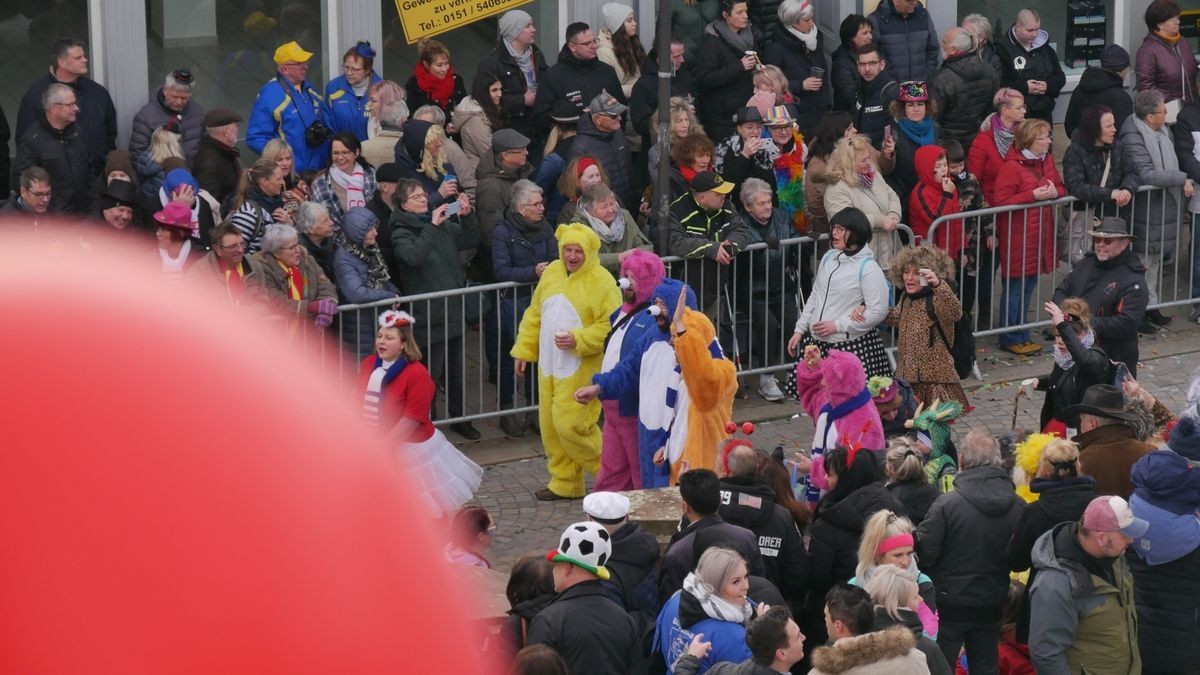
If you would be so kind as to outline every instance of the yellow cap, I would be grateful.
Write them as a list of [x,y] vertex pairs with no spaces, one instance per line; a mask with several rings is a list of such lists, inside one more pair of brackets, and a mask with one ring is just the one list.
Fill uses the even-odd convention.
[[279,46],[274,53],[274,61],[278,66],[289,62],[306,63],[313,55],[313,53],[303,50],[295,40]]

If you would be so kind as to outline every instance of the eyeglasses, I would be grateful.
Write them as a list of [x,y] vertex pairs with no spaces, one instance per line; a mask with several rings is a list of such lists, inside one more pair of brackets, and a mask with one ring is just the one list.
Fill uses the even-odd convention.
[[52,195],[51,190],[39,191],[35,191],[28,189],[23,189],[32,197],[41,200],[50,199]]
[[573,45],[578,46],[598,46],[598,39],[593,38],[591,41],[585,42],[572,42]]
[[861,61],[857,64],[859,68],[866,67],[875,67],[881,65],[881,60],[873,60],[875,61],[861,62]]
[[536,202],[532,202],[527,204],[528,207],[535,208],[539,208],[544,209],[545,205],[544,201],[538,201]]
[[360,72],[364,72],[366,68],[356,67],[348,64],[344,64],[342,68],[343,72],[353,73]]
[[428,195],[423,191],[418,191],[420,192],[415,192],[406,197],[404,201],[410,201],[414,200],[421,201],[428,201]]
[[62,106],[71,108],[78,109],[79,107],[76,101],[69,102],[58,102],[51,105],[58,106]]
[[246,247],[244,240],[239,240],[236,242],[228,245],[222,244],[221,247],[226,250],[243,249]]

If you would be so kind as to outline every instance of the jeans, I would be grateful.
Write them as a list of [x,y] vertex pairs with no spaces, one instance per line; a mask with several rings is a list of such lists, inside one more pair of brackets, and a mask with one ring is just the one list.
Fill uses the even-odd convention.
[[[1001,294],[1001,314],[1002,326],[1015,326],[1026,322],[1027,311],[1038,282],[1037,274],[1024,277],[1003,278],[1004,285]],[[1021,329],[1000,334],[998,341],[1001,348],[1029,342],[1031,332],[1027,329]]]
[[971,675],[998,675],[998,647],[1001,630],[1000,620],[983,622],[948,621],[944,619],[939,622],[937,645],[953,671],[957,665],[959,652],[965,643],[968,669]]

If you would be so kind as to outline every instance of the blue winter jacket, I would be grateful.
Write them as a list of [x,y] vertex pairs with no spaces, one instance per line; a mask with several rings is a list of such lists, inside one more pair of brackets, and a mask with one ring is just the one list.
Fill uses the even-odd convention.
[[[368,116],[367,107],[369,98],[365,93],[362,98],[357,97],[352,87],[343,75],[335,78],[328,83],[325,89],[325,100],[330,112],[329,125],[334,132],[348,132],[353,134],[361,141],[368,140]],[[373,69],[370,76],[371,85],[383,80]]]
[[[534,282],[538,278],[535,270],[537,263],[553,261],[558,258],[557,241],[554,236],[554,228],[544,218],[535,232],[526,232],[517,225],[512,209],[507,209],[502,222],[492,232],[492,260],[495,279],[499,282]],[[517,297],[529,298],[531,294],[531,289],[524,287],[515,289]]]
[[705,642],[710,642],[712,646],[707,656],[703,659],[695,675],[702,675],[718,662],[742,663],[753,657],[745,641],[745,629],[742,624],[705,617],[693,622],[691,613],[685,606],[682,618],[680,605],[684,590],[674,593],[664,605],[657,619],[653,644],[654,651],[661,653],[669,671],[673,673],[675,662],[686,653],[688,645],[696,634],[703,634]]
[[329,140],[318,147],[310,147],[305,140],[305,132],[312,123],[319,119],[326,124],[330,125],[331,115],[327,105],[314,85],[306,80],[299,91],[292,89],[289,96],[282,78],[277,77],[260,88],[247,126],[246,145],[260,156],[267,142],[275,138],[283,138],[293,151],[295,173],[323,169],[329,157]]
[[868,17],[872,27],[874,39],[880,46],[888,68],[899,81],[917,80],[926,81],[937,68],[940,52],[940,40],[928,10],[918,1],[913,14],[903,17],[896,13],[892,0],[883,0]]
[[[380,288],[374,288],[369,284],[368,264],[339,244],[335,249],[333,260],[337,288],[342,301],[351,304],[363,304],[396,297],[400,294],[395,285],[389,281]],[[374,350],[377,314],[385,308],[347,311],[340,316],[342,337],[348,343],[354,345],[360,358]],[[378,218],[366,207],[355,207],[348,210],[343,217],[341,227],[342,234],[353,243],[361,246],[367,232],[373,227],[378,227]]]

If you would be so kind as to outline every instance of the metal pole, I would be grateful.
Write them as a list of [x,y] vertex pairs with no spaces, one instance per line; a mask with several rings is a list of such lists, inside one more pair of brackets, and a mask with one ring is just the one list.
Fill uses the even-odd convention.
[[671,115],[670,110],[671,84],[673,73],[671,58],[672,9],[670,0],[659,0],[657,40],[658,72],[658,117],[657,144],[660,158],[654,192],[657,235],[656,247],[659,255],[665,255],[668,251],[670,216],[669,207],[670,152],[669,148]]

